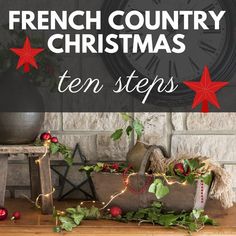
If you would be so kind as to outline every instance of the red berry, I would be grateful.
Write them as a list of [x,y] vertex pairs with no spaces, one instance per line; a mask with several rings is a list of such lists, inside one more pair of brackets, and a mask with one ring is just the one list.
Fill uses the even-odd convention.
[[112,169],[118,170],[119,168],[119,164],[118,163],[114,163],[113,165],[112,163]]
[[8,210],[5,208],[0,208],[0,221],[5,220],[7,218],[8,214]]
[[187,171],[185,171],[183,163],[177,163],[176,165],[175,163],[174,170],[175,174],[177,175],[181,175],[188,176],[190,173],[190,167],[187,168]]
[[114,206],[112,208],[111,206],[110,212],[112,217],[116,217],[114,218],[121,216],[122,214],[122,209],[120,207]]
[[11,220],[16,220],[20,219],[21,215],[22,214],[18,211],[17,211],[13,213],[12,216]]
[[105,172],[109,172],[109,167],[106,163],[105,165],[104,163],[102,171]]
[[52,139],[51,138],[51,134],[48,132],[44,132],[46,133],[42,133],[40,137],[40,139],[43,141]]
[[51,140],[52,143],[58,143],[58,138],[56,137],[52,137]]

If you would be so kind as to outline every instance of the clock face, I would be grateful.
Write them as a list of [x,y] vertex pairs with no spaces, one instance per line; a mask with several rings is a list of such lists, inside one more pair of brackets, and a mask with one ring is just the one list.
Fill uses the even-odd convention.
[[[152,31],[148,30],[145,26],[135,32],[127,28],[120,32],[121,33],[139,34],[143,40],[147,34],[152,34],[154,45],[160,34],[165,34],[170,47],[171,48],[175,46],[173,43],[173,36],[176,34],[182,34],[186,36],[183,41],[186,46],[186,51],[180,54],[171,53],[167,54],[165,50],[161,50],[157,53],[132,53],[130,52],[124,55],[129,63],[141,74],[146,77],[153,79],[157,76],[164,78],[167,82],[173,75],[175,83],[181,83],[185,80],[193,80],[199,78],[205,65],[207,65],[212,72],[221,62],[221,58],[225,52],[225,48],[227,47],[227,32],[226,17],[222,18],[219,31],[214,29],[214,22],[210,15],[205,23],[206,23],[210,30],[204,30],[200,28],[199,30],[193,30],[193,17],[191,17],[189,30],[183,30],[183,17],[179,19],[179,30],[174,30],[171,28],[168,30],[164,30],[160,29]],[[140,11],[143,15],[145,10],[160,11],[167,10],[170,14],[175,10],[201,10],[206,12],[211,10],[218,14],[223,8],[221,2],[217,0],[145,0],[145,5],[142,1],[132,0],[128,0],[123,10],[127,12],[134,10]],[[133,24],[138,19],[133,18]]]
[[[235,57],[236,53],[235,34],[235,3],[231,0],[135,0],[107,0],[103,7],[104,12],[106,15],[103,22],[103,34],[139,34],[141,39],[144,39],[147,34],[152,34],[154,45],[161,33],[166,36],[170,48],[174,48],[173,40],[173,36],[177,34],[182,34],[186,37],[182,40],[186,47],[186,49],[182,54],[166,53],[166,51],[160,50],[156,53],[150,53],[144,52],[132,53],[130,48],[128,53],[119,52],[115,54],[106,54],[102,57],[104,61],[115,80],[121,76],[125,79],[129,75],[135,70],[139,78],[147,77],[151,80],[157,76],[168,82],[171,77],[174,77],[174,82],[179,84],[178,88],[174,93],[168,94],[155,92],[150,94],[148,103],[159,106],[178,107],[192,104],[194,93],[183,84],[183,81],[199,80],[203,70],[204,66],[208,66],[213,81],[227,81],[231,79],[236,67],[236,62]],[[110,13],[118,9],[126,12],[136,10],[145,15],[145,10],[150,11],[168,11],[170,15],[174,11],[186,10],[199,11],[213,11],[218,14],[221,10],[227,11],[220,22],[220,29],[215,31],[213,20],[209,16],[205,23],[210,30],[203,30],[200,26],[199,30],[193,30],[193,17],[191,16],[188,30],[183,30],[183,18],[179,17],[179,30],[174,30],[170,27],[165,30],[159,29],[151,31],[143,27],[136,31],[131,30],[127,28],[119,32],[113,30],[107,23],[107,19]],[[140,99],[140,94],[133,92],[134,96]],[[131,20],[135,24],[137,20],[134,16]],[[124,23],[124,17],[122,17],[119,23]],[[154,19],[151,19],[151,23],[154,24]],[[120,44],[123,44],[121,39]]]

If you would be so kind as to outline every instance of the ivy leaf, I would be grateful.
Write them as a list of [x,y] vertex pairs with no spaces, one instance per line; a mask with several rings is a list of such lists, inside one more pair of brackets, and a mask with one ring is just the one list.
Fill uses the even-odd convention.
[[196,219],[200,219],[199,218],[201,215],[203,211],[204,210],[198,210],[194,209],[192,212],[192,216]]
[[191,168],[190,169],[192,168],[189,166],[189,163],[188,160],[184,160],[183,165],[185,173],[186,171],[187,173],[189,167]]
[[129,212],[127,213],[126,213],[125,217],[128,221],[133,219],[134,213],[135,212]]
[[160,209],[162,206],[163,205],[159,202],[155,202],[152,204],[152,208],[153,207]]
[[143,124],[137,119],[138,120],[134,120],[133,123],[133,127],[137,135],[138,140],[142,135],[144,128]]
[[121,113],[122,119],[127,122],[128,121],[132,119],[132,118],[129,114],[125,113]]
[[70,214],[75,214],[77,212],[75,208],[68,208],[67,207],[66,212]]
[[190,167],[191,171],[198,169],[200,166],[199,160],[195,159],[189,159],[184,161],[187,163],[188,163],[189,167]]
[[146,209],[141,209],[134,214],[134,218],[139,219],[140,219],[144,218],[147,212]]
[[189,174],[186,178],[186,179],[189,184],[193,184],[195,182],[195,178],[194,174]]
[[111,136],[111,138],[115,141],[120,139],[123,133],[123,129],[119,129],[115,131]]
[[157,199],[161,199],[162,198],[169,193],[169,189],[166,185],[165,187],[161,179],[155,179],[153,183],[154,184],[151,184],[148,191],[155,194],[157,198]]
[[101,166],[97,164],[98,165],[94,166],[93,171],[98,172],[99,172],[103,169],[103,165]]
[[164,215],[160,215],[158,222],[160,224],[165,226],[169,226],[174,225],[174,224],[179,217],[178,215],[170,214],[166,214]]
[[101,168],[103,168],[104,164],[105,163],[98,162],[96,165]]
[[129,126],[126,128],[126,132],[129,137],[133,129],[131,126]]
[[156,191],[155,196],[156,194],[157,199],[160,199],[167,195],[169,193],[169,189],[168,187],[163,185],[164,184],[158,184],[156,187]]
[[174,163],[170,163],[169,166],[168,174],[171,176],[176,176],[176,174],[174,170],[174,166],[175,164]]
[[72,214],[71,216],[73,219],[76,225],[80,225],[81,221],[83,220],[84,216],[83,214],[77,214],[79,213],[75,214]]
[[[144,220],[144,221],[151,222],[155,224],[162,225],[167,227],[172,226],[177,226],[186,228],[190,231],[196,231],[200,229],[206,224],[215,224],[215,222],[206,215],[203,215],[203,210],[193,210],[190,214],[189,212],[181,213],[172,212],[164,213],[163,212],[161,208],[161,204],[157,202],[158,203],[154,203],[151,207],[140,209],[138,211],[134,212],[129,212],[124,215],[119,221],[125,222],[130,221],[138,221],[140,222]],[[158,180],[154,182],[157,184],[160,184],[160,180]]]
[[194,232],[192,231],[197,231],[198,227],[196,223],[192,222],[190,223],[189,223],[188,227],[190,231],[191,231]]
[[60,226],[56,226],[54,227],[53,228],[53,232],[57,233],[61,232],[61,227]]
[[200,222],[204,224],[213,225],[217,225],[216,222],[212,219],[207,216],[209,215],[202,215],[199,219]]
[[76,227],[69,223],[62,223],[61,228],[65,230],[70,232],[71,230],[72,232],[73,227]]
[[73,221],[70,217],[66,216],[60,216],[59,219],[61,222],[62,223],[72,223],[73,225]]
[[52,154],[56,154],[59,150],[59,144],[57,143],[51,143],[50,146],[50,151]]
[[61,229],[63,229],[67,231],[72,231],[73,228],[77,226],[76,225],[72,219],[67,216],[60,216],[59,219],[62,224],[61,225]]
[[68,166],[71,166],[73,163],[73,159],[71,155],[72,154],[66,154],[68,155],[64,155],[64,159]]
[[82,209],[80,205],[79,204],[76,208],[77,213],[86,215],[84,213],[84,212],[83,208],[84,209],[83,207]]
[[156,191],[156,184],[154,183],[152,183],[149,188],[148,191],[148,192],[153,193],[157,192]]
[[93,206],[89,209],[88,210],[86,215],[86,219],[98,219],[100,216],[100,212],[98,208]]
[[150,212],[148,213],[148,217],[151,221],[155,221],[159,220],[159,215],[155,214],[155,212]]
[[82,168],[81,166],[79,170],[82,171],[87,171],[88,172],[93,170],[93,166],[82,166]]
[[209,186],[211,184],[212,180],[212,174],[211,173],[207,173],[201,177],[204,183]]

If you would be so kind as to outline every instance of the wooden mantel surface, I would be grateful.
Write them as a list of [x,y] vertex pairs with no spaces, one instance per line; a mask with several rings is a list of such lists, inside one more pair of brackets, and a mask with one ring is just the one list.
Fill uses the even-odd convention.
[[[13,223],[9,220],[5,221],[0,221],[0,236],[27,236],[32,235],[43,236],[41,235],[50,236],[62,235],[75,236],[92,236],[96,235],[103,236],[155,236],[189,235],[188,232],[181,229],[173,228],[168,229],[163,227],[146,224],[139,226],[135,223],[123,223],[111,221],[99,220],[83,221],[82,224],[71,232],[53,233],[52,230],[54,223],[52,216],[41,215],[39,210],[33,207],[27,200],[23,199],[20,200],[8,199],[5,206],[9,209],[9,214],[16,210],[20,210],[22,213],[22,219]],[[230,209],[224,211],[217,202],[209,201],[206,212],[217,221],[219,225],[217,226],[207,226],[202,231],[191,234],[202,236],[236,235],[236,205]],[[79,202],[71,201],[67,201],[63,202],[55,202],[56,208],[62,210],[66,208],[75,206]]]
[[0,154],[29,154],[33,153],[34,154],[41,154],[45,152],[45,147],[43,146],[25,145],[0,145]]

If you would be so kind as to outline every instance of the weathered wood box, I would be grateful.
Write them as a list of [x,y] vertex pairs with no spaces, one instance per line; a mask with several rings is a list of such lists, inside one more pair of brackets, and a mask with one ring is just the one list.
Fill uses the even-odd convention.
[[[154,175],[149,175],[145,173],[146,168],[149,161],[149,157],[151,152],[155,147],[151,147],[144,155],[140,170],[138,173],[129,177],[128,185],[125,184],[125,176],[121,173],[111,173],[101,172],[97,173],[95,172],[91,173],[91,177],[93,181],[95,188],[96,193],[98,200],[103,202],[108,203],[112,196],[118,193],[125,189],[125,191],[117,197],[110,203],[109,207],[116,205],[121,207],[125,211],[134,211],[143,208],[151,206],[152,203],[158,201],[154,193],[149,193],[148,190],[154,179]],[[174,211],[178,212],[183,211],[190,211],[194,209],[204,209],[206,201],[208,196],[209,186],[205,184],[200,179],[193,184],[178,184],[180,183],[167,184],[163,178],[163,183],[164,183],[168,186],[169,192],[166,196],[159,200],[163,205],[166,210]]]
[[[177,211],[183,211],[181,210],[190,211],[193,209],[203,209],[205,205],[207,199],[209,186],[199,181],[192,185],[189,184],[183,185],[176,184],[168,185],[170,192],[166,196],[158,201],[162,202],[166,210]],[[149,207],[153,202],[157,201],[155,194],[147,192],[152,181],[149,181],[152,176],[143,175],[143,176],[137,174],[130,177],[128,186],[126,191],[122,194],[117,197],[111,202],[110,206],[116,205],[121,207],[125,211],[133,211],[142,208]],[[98,200],[107,203],[111,198],[111,197],[125,189],[124,180],[122,174],[112,173],[103,173],[105,172],[97,173],[93,172],[91,175],[95,188]],[[139,192],[140,188],[144,190],[143,192]]]

